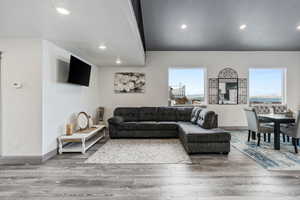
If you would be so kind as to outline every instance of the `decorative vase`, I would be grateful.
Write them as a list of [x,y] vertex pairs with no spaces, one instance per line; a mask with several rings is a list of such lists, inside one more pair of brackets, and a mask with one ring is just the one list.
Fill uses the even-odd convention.
[[72,135],[73,133],[73,124],[67,124],[66,127],[66,135]]
[[93,126],[93,121],[91,116],[89,116],[89,128],[92,128]]

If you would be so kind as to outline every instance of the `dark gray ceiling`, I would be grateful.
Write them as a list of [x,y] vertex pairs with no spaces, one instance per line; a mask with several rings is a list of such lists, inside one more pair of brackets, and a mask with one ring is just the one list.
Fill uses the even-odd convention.
[[[141,0],[146,45],[146,49],[155,51],[159,50],[178,51],[196,50],[203,51],[260,51],[264,50],[285,51],[293,51],[300,50],[300,31],[296,29],[300,22],[300,0]],[[242,24],[247,24],[247,29],[242,31],[238,28]],[[187,24],[188,28],[184,30],[179,29],[181,24]]]

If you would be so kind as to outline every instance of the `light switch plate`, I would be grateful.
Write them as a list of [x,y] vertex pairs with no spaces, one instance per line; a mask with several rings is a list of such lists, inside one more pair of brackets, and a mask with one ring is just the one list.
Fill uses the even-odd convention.
[[14,83],[13,84],[13,88],[19,89],[22,88],[22,83],[16,82]]

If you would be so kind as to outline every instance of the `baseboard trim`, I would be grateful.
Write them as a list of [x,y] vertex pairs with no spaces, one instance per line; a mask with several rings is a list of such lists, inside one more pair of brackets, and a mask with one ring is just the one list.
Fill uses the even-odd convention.
[[11,165],[28,164],[41,164],[45,162],[53,157],[57,155],[58,149],[55,149],[51,151],[42,156],[4,156],[0,157],[0,164]]
[[54,149],[51,151],[47,153],[42,156],[42,162],[46,162],[48,160],[52,158],[58,154],[58,148],[57,148],[55,149]]
[[17,164],[41,164],[42,162],[42,157],[40,156],[2,156],[0,159],[0,164],[19,165]]

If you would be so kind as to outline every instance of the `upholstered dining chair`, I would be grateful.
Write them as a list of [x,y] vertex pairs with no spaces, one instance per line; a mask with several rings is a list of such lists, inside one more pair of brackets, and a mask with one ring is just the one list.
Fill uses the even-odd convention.
[[279,105],[273,105],[272,107],[274,115],[275,114],[286,114],[288,110],[287,105],[277,104]]
[[258,140],[257,141],[257,146],[260,146],[261,134],[262,132],[264,135],[264,141],[266,141],[266,134],[270,134],[274,132],[274,127],[270,126],[269,124],[265,125],[264,124],[259,122],[257,114],[255,109],[253,108],[245,108],[244,110],[245,112],[248,124],[248,143],[250,140],[251,136],[251,132],[255,132],[257,135]]
[[[252,107],[250,108],[254,108],[257,114],[271,114],[272,112],[272,110],[270,106],[265,104],[255,104],[250,106]],[[264,123],[269,123],[269,121],[265,119],[259,119],[259,122]]]
[[[288,109],[287,105],[281,104],[277,104],[272,106],[273,110],[273,113],[276,114],[287,114],[288,110]],[[289,142],[290,141],[290,137],[285,135],[286,134],[282,133],[283,142],[287,142],[285,141]],[[280,124],[281,127],[286,128],[292,125],[293,124]]]
[[[265,104],[255,104],[251,105],[251,108],[254,108],[257,114],[272,114],[272,107],[269,106],[271,105]],[[264,118],[258,118],[260,124],[262,125],[266,125],[269,126],[267,125],[273,126],[273,122],[271,122],[268,120]],[[271,136],[272,135],[268,134],[268,142],[271,142]],[[266,140],[266,134],[264,134],[264,140]]]
[[300,132],[300,109],[297,114],[297,120],[295,124],[296,125],[284,127],[281,127],[281,132],[286,135],[290,137],[292,137],[292,144],[293,144],[295,149],[295,153],[298,153],[298,150],[297,145],[299,144]]

